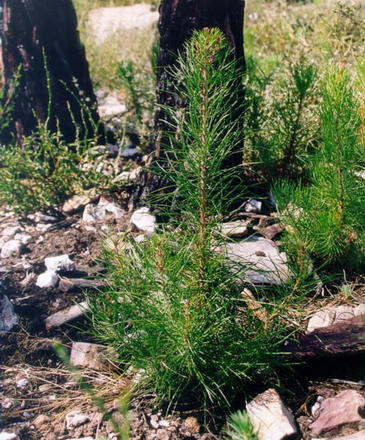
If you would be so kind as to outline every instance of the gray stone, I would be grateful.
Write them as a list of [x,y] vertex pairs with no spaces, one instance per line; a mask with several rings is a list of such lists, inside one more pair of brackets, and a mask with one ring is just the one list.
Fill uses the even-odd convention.
[[58,274],[53,271],[51,271],[47,270],[47,271],[41,274],[37,277],[36,286],[42,288],[53,288],[57,286],[59,279],[59,278]]
[[285,406],[276,390],[272,389],[268,389],[245,406],[250,420],[254,430],[257,435],[259,440],[282,440],[294,435],[297,433],[297,429],[293,415]]
[[92,32],[95,36],[98,42],[102,43],[113,34],[119,31],[120,32],[130,31],[134,29],[142,29],[150,27],[157,23],[159,14],[151,9],[151,5],[141,3],[130,6],[107,8],[101,8],[92,10],[89,14],[89,25]]
[[65,254],[65,255],[56,256],[52,257],[47,257],[45,260],[45,265],[48,271],[55,272],[67,272],[74,271],[75,269],[75,263],[70,259],[69,255]]
[[284,252],[280,252],[274,242],[265,238],[255,236],[246,240],[230,243],[226,243],[217,250],[225,252],[233,264],[238,263],[236,269],[247,267],[247,269],[243,271],[243,275],[248,278],[248,281],[256,285],[265,284],[270,284],[279,285],[288,281],[292,275],[287,264],[287,257]]
[[58,221],[58,220],[56,217],[41,213],[42,212],[37,212],[34,214],[27,215],[29,216],[27,217],[37,223],[54,223]]
[[24,246],[20,240],[10,240],[3,245],[1,249],[1,257],[4,258],[16,257],[19,256]]
[[6,332],[10,331],[17,325],[18,321],[18,317],[15,312],[13,304],[10,301],[6,295],[3,295],[0,299],[0,308],[1,312],[0,323],[0,332]]
[[24,378],[17,380],[16,384],[17,388],[23,389],[27,388],[30,384],[30,381],[28,379]]

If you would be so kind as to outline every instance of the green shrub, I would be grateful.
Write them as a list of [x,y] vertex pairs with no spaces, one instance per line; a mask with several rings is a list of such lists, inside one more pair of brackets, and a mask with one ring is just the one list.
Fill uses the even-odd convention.
[[104,170],[97,166],[96,160],[100,155],[95,141],[88,139],[78,140],[73,144],[67,144],[62,138],[61,133],[51,133],[45,124],[40,123],[37,132],[33,135],[25,138],[22,146],[16,145],[2,145],[0,153],[1,158],[0,175],[0,204],[8,206],[17,211],[26,212],[41,209],[46,209],[58,204],[74,194],[92,188],[104,189],[113,187],[113,177],[112,173],[105,175]]
[[246,88],[246,122],[245,131],[246,143],[245,160],[253,164],[253,171],[258,173],[261,177],[269,181],[280,175],[296,178],[305,174],[306,159],[318,141],[318,119],[316,112],[317,73],[315,68],[312,64],[302,61],[295,63],[284,68],[278,68],[269,75],[263,73],[257,65],[254,59],[249,58]]
[[343,68],[331,68],[323,80],[321,91],[322,102],[320,110],[322,142],[316,154],[309,161],[310,177],[310,185],[300,183],[296,185],[283,181],[277,184],[275,189],[279,210],[288,229],[286,240],[292,253],[298,258],[305,253],[311,255],[322,264],[331,265],[335,267],[353,269],[364,263],[365,225],[365,181],[361,176],[360,170],[364,168],[364,136],[361,105],[356,95],[356,88],[348,72]]
[[205,403],[214,402],[228,403],[239,390],[238,385],[256,377],[264,377],[284,360],[278,355],[278,344],[285,328],[276,320],[271,320],[269,309],[267,322],[263,323],[246,306],[226,258],[216,250],[220,242],[214,233],[221,214],[225,212],[231,201],[231,183],[241,171],[237,168],[226,169],[221,165],[234,151],[241,136],[239,123],[232,115],[238,72],[221,32],[215,30],[205,30],[196,34],[186,46],[186,57],[180,58],[175,74],[186,86],[178,92],[183,94],[184,108],[170,110],[174,126],[171,138],[171,149],[167,154],[167,167],[162,167],[161,172],[171,182],[173,190],[167,192],[166,209],[170,209],[172,199],[179,204],[179,210],[169,211],[173,221],[142,243],[124,239],[113,249],[106,249],[104,260],[112,279],[107,288],[95,295],[90,295],[92,329],[98,340],[113,346],[119,353],[122,364],[143,370],[141,385],[154,393],[157,399],[168,399],[172,402],[187,395]]

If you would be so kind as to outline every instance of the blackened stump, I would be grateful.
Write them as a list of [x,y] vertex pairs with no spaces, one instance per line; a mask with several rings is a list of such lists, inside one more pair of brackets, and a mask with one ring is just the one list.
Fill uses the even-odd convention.
[[[91,136],[95,132],[91,119],[98,125],[99,118],[96,108],[96,99],[93,91],[84,49],[81,43],[77,29],[77,19],[72,0],[3,0],[0,15],[2,55],[2,61],[4,72],[5,91],[10,88],[11,83],[19,71],[19,76],[13,114],[13,124],[11,128],[20,143],[25,135],[31,134],[37,127],[37,119],[44,122],[49,115],[49,129],[54,132],[59,128],[66,141],[74,141],[76,134],[75,122],[81,136]],[[88,110],[89,116],[82,114],[80,97]]]

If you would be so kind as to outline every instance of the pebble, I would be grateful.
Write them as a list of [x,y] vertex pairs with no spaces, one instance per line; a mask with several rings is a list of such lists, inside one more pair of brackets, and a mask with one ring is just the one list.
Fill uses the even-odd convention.
[[37,277],[36,286],[42,288],[53,288],[57,286],[59,279],[59,278],[58,274],[52,271],[47,270],[47,271],[41,274]]
[[17,233],[14,237],[15,240],[20,240],[23,245],[27,245],[32,239],[32,236],[27,234]]
[[10,398],[6,397],[5,397],[1,404],[2,408],[6,409],[10,409],[14,404],[14,400]]
[[9,258],[13,256],[19,256],[24,246],[20,240],[10,240],[3,245],[1,251],[1,257],[4,258]]
[[149,208],[145,207],[142,207],[134,212],[131,218],[130,222],[134,225],[140,230],[146,233],[151,234],[155,232],[156,226],[156,219],[150,212]]
[[53,272],[67,272],[74,271],[75,269],[75,263],[70,259],[69,255],[65,254],[66,255],[62,255],[53,257],[49,257],[45,259],[45,265],[48,271]]

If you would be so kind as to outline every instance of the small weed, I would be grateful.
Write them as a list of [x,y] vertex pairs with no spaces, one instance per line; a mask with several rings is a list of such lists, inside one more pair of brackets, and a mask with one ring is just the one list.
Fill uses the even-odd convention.
[[250,420],[246,411],[238,411],[232,414],[228,419],[227,423],[228,427],[227,432],[229,439],[234,440],[257,440],[257,436],[255,434],[252,426]]

